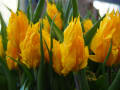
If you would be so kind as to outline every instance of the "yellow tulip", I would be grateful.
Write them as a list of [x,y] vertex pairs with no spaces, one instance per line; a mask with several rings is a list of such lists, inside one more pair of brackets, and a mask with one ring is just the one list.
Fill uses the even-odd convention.
[[[53,19],[55,17],[55,19],[54,22],[56,25],[61,30],[63,25],[62,25],[63,23],[62,24],[61,13],[57,9],[55,4],[52,4],[47,1],[47,13],[50,16],[51,19]],[[50,25],[48,20],[47,17],[46,17],[43,19],[43,23],[44,23],[44,30],[47,30],[48,32],[50,32]],[[56,17],[55,16],[56,16]]]
[[20,45],[21,53],[22,54],[20,54],[22,58],[21,61],[23,63],[28,67],[31,68],[35,68],[39,65],[40,61],[40,55],[41,57],[40,50],[40,36],[39,31],[40,27],[40,23],[38,21],[38,23],[30,25],[29,25],[24,41],[23,39],[23,43],[22,41]]
[[112,49],[108,60],[107,63],[108,66],[113,66],[111,65],[116,64],[120,62],[119,60],[120,52],[120,26],[119,28],[120,24],[120,15],[118,11],[115,13],[113,10],[111,13],[107,13],[104,19],[102,20],[104,21],[101,21],[99,29],[98,29],[96,34],[93,39],[91,43],[91,49],[95,55],[90,55],[90,59],[96,62],[104,62],[105,58],[107,55],[108,51],[110,47],[111,39],[112,41]]
[[92,21],[89,19],[87,19],[83,21],[84,31],[85,29],[84,33],[88,32],[92,27],[93,25]]
[[8,41],[6,55],[7,55],[7,62],[9,69],[15,69],[16,66],[17,68],[17,64],[11,60],[8,56],[9,56],[15,59],[19,59],[20,57],[19,55],[21,51],[20,50],[20,43],[24,40],[25,36],[28,26],[28,22],[27,18],[23,12],[21,11],[19,11],[18,14],[16,14],[12,12],[11,13],[11,17],[10,17],[7,29]]
[[[62,65],[61,64],[61,56],[60,47],[60,43],[54,39],[53,40],[53,49],[52,50],[53,54],[52,58],[53,60],[52,59],[53,65],[53,67],[55,71],[59,74],[61,74]],[[45,45],[44,45],[46,41],[46,45],[47,43],[49,50],[50,48],[50,35],[47,31],[46,33],[46,30],[42,30],[43,38],[45,41],[43,44],[44,50],[45,59],[46,59],[49,64],[49,54],[47,49]]]
[[[29,27],[27,31],[26,36],[24,40],[20,45],[21,53],[22,60],[20,61],[23,63],[29,68],[35,68],[39,66],[41,57],[40,46],[40,35],[39,31],[40,27],[40,22],[37,23],[29,26]],[[47,63],[49,63],[49,53],[45,44],[45,41],[47,45],[50,50],[50,35],[47,31],[43,29],[42,32],[43,44],[44,56]],[[54,46],[53,44],[53,66],[55,69],[55,70],[59,68],[59,66],[58,59],[56,59],[60,56],[57,54],[60,54],[60,51],[61,50],[56,48],[58,48],[57,45],[59,45],[59,41],[58,43],[54,38],[53,42]],[[57,50],[58,50],[59,50],[58,52]]]
[[[19,60],[17,59],[21,56],[19,56],[20,52],[20,50],[14,46],[12,42],[10,41],[8,41],[7,48],[7,53],[6,51],[7,57],[6,59],[7,59],[7,63],[8,67],[10,70],[19,68],[17,67],[17,63],[12,60],[11,60],[11,56],[13,58],[16,60]],[[9,57],[7,56],[10,56],[10,57]]]
[[69,73],[71,71],[75,71],[85,68],[87,65],[88,55],[89,57],[88,49],[89,48],[85,47],[84,42],[82,30],[80,20],[81,19],[77,18],[73,20],[69,23],[69,24],[67,28],[65,29],[64,36],[64,42],[60,45],[61,55],[61,59],[62,69],[61,73],[65,75]]
[[4,50],[2,42],[2,38],[0,34],[0,57],[3,57],[4,55]]
[[7,29],[8,36],[8,40],[11,40],[12,42],[15,46],[19,46],[20,42],[23,41],[24,37],[25,39],[25,35],[28,27],[28,20],[25,14],[21,11],[20,12],[19,10],[18,15],[12,12],[11,13],[11,17],[10,17]]

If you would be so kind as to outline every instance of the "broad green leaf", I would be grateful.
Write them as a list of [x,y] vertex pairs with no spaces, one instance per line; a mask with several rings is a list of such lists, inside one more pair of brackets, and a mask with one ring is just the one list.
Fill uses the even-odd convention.
[[19,67],[25,74],[31,83],[34,79],[33,76],[33,75],[27,67],[28,66],[26,66],[19,61],[20,60],[15,60],[15,59],[9,56],[8,56],[10,59],[17,63]]
[[17,9],[18,12],[20,9],[20,0],[18,0]]
[[58,10],[61,14],[61,15],[62,20],[64,15],[63,10],[63,3],[62,5],[63,0],[56,0],[56,6]]
[[45,90],[46,86],[45,88],[45,83],[46,79],[45,74],[46,71],[45,70],[44,55],[43,46],[42,33],[42,24],[44,23],[41,23],[40,26],[40,44],[41,58],[38,72],[37,81],[37,90]]
[[[58,28],[54,22],[53,21],[53,26],[52,30],[55,34],[56,38],[61,42],[63,42],[64,38],[63,32]],[[51,26],[52,20],[50,17],[50,16],[47,15],[48,20]]]
[[6,51],[7,47],[7,36],[6,25],[0,12],[0,16],[1,26],[1,32],[3,45],[4,50]]
[[53,42],[53,35],[52,31],[53,33],[54,21],[56,17],[56,15],[55,15],[50,25],[50,40],[51,44],[50,42],[51,46],[50,44],[50,50],[49,54],[50,58],[50,63],[49,63],[51,70],[52,68],[52,54]]
[[110,86],[109,86],[108,90],[120,90],[120,68],[114,80]]
[[64,27],[65,29],[68,24],[68,20],[71,14],[72,7],[71,2],[71,0],[67,0],[67,2],[65,4],[66,8],[65,6],[64,15]]
[[95,89],[100,88],[97,90],[107,90],[108,86],[109,86],[107,73],[103,73],[105,74],[99,76],[95,83],[95,84],[97,88]]
[[99,28],[100,23],[103,19],[105,16],[102,17],[102,18],[98,20],[92,28],[84,35],[85,45],[89,46],[91,42],[92,39],[97,31],[98,26]]
[[[0,88],[1,90],[8,90],[8,86],[7,86],[7,79],[6,79],[6,76],[4,74],[3,75],[0,75]],[[1,67],[0,67],[1,68]],[[3,72],[2,73],[3,73]]]
[[27,10],[29,20],[32,21],[33,17],[32,10],[32,0],[28,0],[29,4],[28,2],[28,10],[27,8],[28,12]]
[[81,88],[81,90],[90,90],[88,84],[88,82],[86,76],[86,69],[84,69],[80,70],[77,74],[78,74],[79,83],[81,84],[79,84]]
[[[16,81],[13,74],[10,72],[5,62],[5,60],[3,60],[0,56],[0,62],[1,68],[2,68],[4,72],[3,72],[5,75],[7,79],[8,85],[8,90],[17,90],[17,86]],[[11,82],[12,82],[12,83],[11,84]]]
[[29,21],[30,24],[30,6],[28,4],[27,9],[27,17]]
[[75,82],[76,90],[81,90],[79,89],[83,90],[82,89],[80,86],[78,75],[76,72],[73,72],[74,82]]
[[73,12],[73,18],[80,16],[79,15],[78,4],[78,0],[72,0]]
[[33,22],[36,23],[42,15],[43,10],[44,8],[45,0],[39,0],[39,1],[33,15]]

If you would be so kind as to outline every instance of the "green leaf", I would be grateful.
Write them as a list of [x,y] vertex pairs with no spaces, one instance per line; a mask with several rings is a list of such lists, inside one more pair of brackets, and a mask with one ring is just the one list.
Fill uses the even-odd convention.
[[[109,86],[107,73],[103,73],[105,74],[99,76],[95,83],[95,85],[97,88],[95,89],[101,90],[107,90],[108,86]],[[99,88],[100,89],[98,89],[98,88]]]
[[36,23],[42,15],[43,10],[44,8],[45,0],[39,0],[39,1],[36,8],[34,12],[33,18],[33,22]]
[[32,21],[33,16],[32,11],[32,0],[28,0],[28,5],[27,12],[29,20]]
[[64,27],[65,29],[68,24],[68,20],[71,14],[72,6],[71,8],[72,4],[71,6],[71,0],[67,0],[67,1],[64,5],[66,6],[64,12]]
[[120,90],[120,68],[114,80],[108,89],[109,90]]
[[102,18],[98,20],[92,28],[84,35],[85,45],[89,46],[91,42],[92,39],[97,31],[98,26],[99,28],[100,23],[103,19],[105,16],[102,17]]
[[34,79],[33,76],[33,75],[27,67],[26,65],[22,64],[19,60],[15,60],[15,59],[9,56],[8,56],[10,59],[17,63],[19,67],[25,74],[31,83]]
[[83,69],[81,70],[77,73],[79,81],[79,83],[81,90],[90,90],[88,84],[88,82],[86,76],[86,71],[87,70]]
[[79,13],[78,6],[78,0],[72,0],[73,12],[73,18],[78,17]]
[[20,9],[20,0],[18,0],[17,9],[18,12]]
[[63,12],[63,0],[56,0],[56,6],[58,10],[61,14],[61,15],[62,20],[64,15]]
[[42,22],[40,25],[40,44],[41,58],[38,72],[37,83],[37,90],[45,90],[46,86],[45,88],[45,80],[46,82],[45,75],[45,71],[46,73],[45,69],[44,56],[43,46],[42,33]]
[[50,82],[50,86],[52,90],[59,90],[56,88],[54,88],[54,80],[55,82],[54,77],[54,73],[55,75],[52,65],[52,56],[53,52],[52,54],[53,42],[53,33],[54,35],[53,31],[54,25],[54,21],[56,17],[56,15],[55,15],[50,25],[50,50],[48,49],[50,61],[49,64],[48,68],[49,67],[48,71],[49,69],[49,77],[50,81],[48,82]]
[[[1,68],[2,68],[4,72],[3,72],[5,75],[7,79],[8,85],[8,90],[17,90],[17,86],[16,81],[14,76],[9,70],[5,62],[5,60],[3,60],[0,56],[0,62]],[[11,84],[11,82],[12,82],[12,83]]]
[[51,45],[49,54],[50,56],[50,63],[49,63],[51,70],[52,68],[52,54],[53,42],[53,33],[52,33],[54,25],[54,21],[56,17],[56,15],[55,15],[50,25],[51,26],[50,29],[50,40],[51,44],[50,47]]
[[3,47],[6,52],[7,49],[7,36],[6,25],[0,12],[0,16],[1,26],[1,31],[2,39]]
[[[6,76],[4,74],[3,75],[0,75],[0,88],[1,90],[8,90],[8,86],[7,86],[7,79],[6,79]],[[0,67],[1,68],[1,67]],[[3,72],[2,73],[3,73]]]
[[[64,38],[63,32],[58,28],[54,22],[53,21],[53,26],[52,30],[55,34],[56,38],[61,42],[63,42]],[[47,15],[48,20],[51,26],[52,20],[50,17],[50,16]]]

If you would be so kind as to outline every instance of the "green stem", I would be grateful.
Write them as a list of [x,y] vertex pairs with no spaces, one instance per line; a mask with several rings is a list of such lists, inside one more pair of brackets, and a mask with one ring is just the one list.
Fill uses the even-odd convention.
[[79,73],[73,72],[74,80],[76,88],[76,90],[80,90],[80,86],[78,74]]
[[82,71],[81,69],[78,73],[79,77],[77,78],[79,78],[79,82],[80,84],[81,90],[90,90],[88,84],[88,82],[86,76],[86,70],[84,68]]
[[40,44],[41,58],[38,72],[37,81],[37,90],[45,90],[46,86],[45,85],[45,70],[44,57],[43,45],[42,36],[42,24],[40,24]]
[[108,89],[109,90],[120,90],[120,68],[114,80],[111,85]]
[[39,1],[36,8],[34,12],[33,19],[34,24],[36,22],[37,22],[42,15],[42,14],[44,7],[45,0],[39,0]]
[[32,10],[32,0],[29,0],[29,10],[30,20],[31,22],[33,17]]
[[74,19],[76,16],[77,18],[79,14],[78,5],[78,1],[76,0],[72,0],[73,10],[73,15]]

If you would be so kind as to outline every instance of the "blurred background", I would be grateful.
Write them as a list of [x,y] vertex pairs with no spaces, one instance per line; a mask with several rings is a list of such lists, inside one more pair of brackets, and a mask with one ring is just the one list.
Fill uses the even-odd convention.
[[[93,17],[97,19],[99,17],[97,16],[102,16],[108,11],[112,11],[114,9],[115,11],[118,10],[120,11],[120,0],[78,0],[78,3],[80,14],[82,17],[86,16],[87,14],[91,15],[91,19]],[[10,13],[8,9],[7,8],[7,7],[11,9],[12,10],[14,11],[12,12],[16,12],[18,4],[18,0],[0,0],[0,12],[2,15],[4,19],[6,24],[8,24],[9,16],[10,18]],[[28,0],[19,0],[20,2],[20,9],[22,9],[25,13],[27,10]],[[37,4],[38,0],[32,0],[33,6],[33,10],[34,10]],[[65,2],[68,0],[63,0],[61,1]]]

